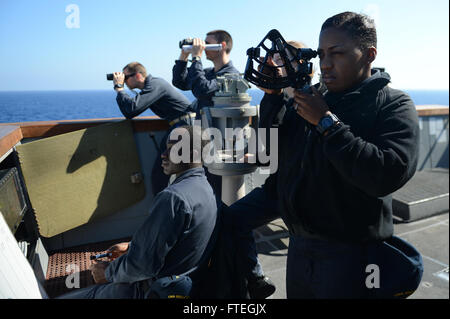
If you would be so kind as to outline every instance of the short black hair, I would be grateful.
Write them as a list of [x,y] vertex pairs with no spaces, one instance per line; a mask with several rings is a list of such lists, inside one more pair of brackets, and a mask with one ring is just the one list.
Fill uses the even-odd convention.
[[329,18],[323,23],[321,30],[322,31],[329,28],[334,28],[338,30],[346,32],[356,43],[360,49],[364,50],[370,47],[377,47],[377,36],[375,24],[373,19],[366,15],[347,11],[347,12],[340,13]]
[[207,33],[207,37],[209,35],[214,36],[218,43],[225,42],[227,43],[226,53],[230,53],[231,50],[233,46],[233,41],[231,36],[227,31],[223,30],[214,30]]

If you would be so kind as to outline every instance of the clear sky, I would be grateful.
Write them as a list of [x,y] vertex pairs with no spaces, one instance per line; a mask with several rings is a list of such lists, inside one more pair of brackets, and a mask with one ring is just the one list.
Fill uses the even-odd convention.
[[[300,40],[316,50],[321,24],[330,16],[345,11],[364,12],[375,18],[378,32],[378,56],[373,66],[385,67],[392,77],[392,86],[401,89],[449,89],[449,0],[381,0],[377,1],[339,0],[283,0],[279,1],[253,0],[240,0],[218,1],[211,0],[181,1],[167,0],[163,1],[69,0],[0,0],[0,90],[60,90],[111,89],[111,82],[106,81],[105,74],[120,70],[130,61],[140,61],[153,76],[161,77],[171,82],[171,70],[175,60],[179,55],[178,41],[186,37],[205,37],[206,32],[216,29],[225,29],[232,35],[234,43],[231,58],[235,66],[243,73],[247,59],[246,50],[257,45],[270,29],[277,28],[286,40]],[[76,11],[70,8],[71,3],[79,9],[79,22],[76,18]],[[205,67],[213,65],[203,57]]]

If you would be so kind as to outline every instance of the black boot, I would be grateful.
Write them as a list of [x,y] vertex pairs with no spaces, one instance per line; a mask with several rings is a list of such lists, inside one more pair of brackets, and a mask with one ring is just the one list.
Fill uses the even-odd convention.
[[251,299],[264,299],[268,297],[274,293],[276,289],[275,285],[274,284],[267,276],[260,276],[262,277],[257,277],[253,279],[249,279],[248,282],[247,288]]

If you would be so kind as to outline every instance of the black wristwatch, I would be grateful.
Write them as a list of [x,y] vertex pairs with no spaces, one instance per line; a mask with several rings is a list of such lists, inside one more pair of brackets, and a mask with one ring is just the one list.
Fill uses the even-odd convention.
[[192,57],[192,58],[191,62],[194,63],[192,62],[197,61],[201,60],[201,57],[200,56],[196,56]]
[[114,87],[114,89],[121,88],[125,87],[122,85],[124,84],[115,84]]
[[326,131],[335,125],[340,122],[340,121],[337,116],[332,113],[330,115],[326,115],[322,117],[319,121],[318,125],[316,127],[317,131],[321,134],[323,135]]

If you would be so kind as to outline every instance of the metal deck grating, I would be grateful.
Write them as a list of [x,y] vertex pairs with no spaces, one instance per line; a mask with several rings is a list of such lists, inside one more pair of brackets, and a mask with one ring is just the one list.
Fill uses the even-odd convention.
[[[66,284],[66,279],[75,272],[79,272],[80,288],[87,287],[94,284],[94,282],[89,269],[92,263],[90,256],[103,253],[111,246],[118,243],[130,240],[132,238],[126,238],[96,243],[88,244],[64,249],[53,252],[49,255],[48,267],[46,277],[46,281],[44,287],[49,297],[52,298],[59,296],[70,291],[75,288],[68,288]],[[73,283],[73,276],[68,281],[69,283]]]

